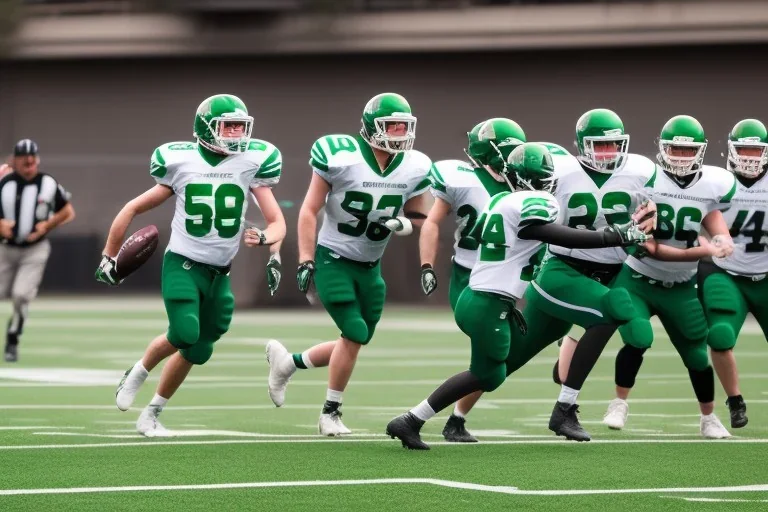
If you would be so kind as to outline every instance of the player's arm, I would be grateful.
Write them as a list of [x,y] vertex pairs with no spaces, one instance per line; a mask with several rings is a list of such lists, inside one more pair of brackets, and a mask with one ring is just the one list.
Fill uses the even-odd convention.
[[298,220],[298,236],[299,266],[297,272],[298,287],[302,293],[306,293],[310,285],[314,270],[314,255],[316,243],[317,223],[318,214],[325,204],[326,198],[331,189],[329,183],[316,173],[313,173],[310,185],[300,210]]
[[435,274],[433,268],[437,255],[439,243],[439,225],[450,212],[452,207],[450,203],[439,197],[435,197],[435,201],[430,209],[428,214],[421,227],[419,239],[419,247],[421,266],[421,284],[423,292],[429,296],[437,287],[437,279]]
[[259,245],[270,245],[270,251],[272,254],[279,253],[280,245],[286,234],[286,223],[280,207],[270,187],[266,186],[261,186],[257,187],[251,187],[251,191],[262,213],[267,225],[263,231],[252,229],[246,230],[245,237],[245,242],[249,247]]
[[537,240],[541,242],[568,248],[581,249],[627,246],[646,242],[650,237],[641,231],[638,226],[633,223],[629,223],[621,225],[612,225],[598,231],[583,230],[552,223],[532,222],[518,230],[518,238],[526,240]]
[[650,233],[656,228],[657,222],[657,210],[655,202],[649,200],[645,200],[637,207],[631,218],[644,233]]
[[417,227],[422,227],[429,213],[431,204],[431,195],[426,191],[409,199],[405,204],[403,208],[404,216],[411,221],[411,223]]
[[172,189],[163,185],[156,185],[130,201],[122,208],[113,221],[109,233],[106,244],[102,252],[106,256],[113,258],[117,255],[121,246],[127,230],[134,217],[158,206],[174,194]]

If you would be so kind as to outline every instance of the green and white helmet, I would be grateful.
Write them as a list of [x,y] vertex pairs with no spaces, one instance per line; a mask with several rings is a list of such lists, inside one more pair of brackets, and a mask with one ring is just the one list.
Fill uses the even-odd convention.
[[768,167],[768,132],[765,126],[761,121],[754,119],[744,119],[736,124],[730,132],[728,140],[728,149],[727,166],[728,170],[748,178],[758,177]]
[[473,144],[478,142],[478,135],[481,128],[486,121],[482,121],[474,126],[471,131],[467,132],[468,141],[467,148],[464,149],[464,152],[467,156],[474,167],[481,167],[481,165],[477,162],[474,159],[469,153],[469,149]]
[[517,147],[526,142],[526,136],[520,125],[511,119],[503,118],[493,118],[482,123],[468,134],[469,140],[469,145],[467,149],[467,154],[471,160],[480,166],[485,166],[499,174],[504,174],[508,172],[506,160],[510,153]]
[[554,193],[556,182],[554,175],[555,170],[552,157],[548,149],[543,144],[535,143],[525,143],[512,150],[507,159],[507,164],[510,174],[514,174],[515,182],[515,188],[519,190],[528,190],[543,191]]
[[[360,134],[372,147],[391,153],[401,153],[412,149],[414,144],[417,118],[412,115],[411,107],[404,97],[395,93],[382,93],[371,98],[366,105],[361,120],[362,126]],[[401,135],[393,135],[387,132],[392,125],[397,125],[405,123],[405,132]]]
[[693,117],[686,115],[677,115],[666,122],[661,131],[659,139],[659,153],[657,157],[658,162],[666,172],[681,177],[697,173],[702,165],[707,145],[707,140],[702,125]]
[[626,160],[628,154],[629,140],[629,135],[625,133],[623,122],[615,112],[602,108],[597,108],[584,113],[576,123],[576,143],[579,154],[578,158],[582,164],[593,170],[601,172],[612,172],[621,168]]
[[[249,116],[246,106],[241,99],[236,96],[228,94],[218,94],[205,99],[198,108],[195,117],[193,136],[197,139],[198,144],[211,151],[226,154],[234,154],[246,151],[250,139],[253,126],[253,117]],[[222,129],[229,124],[243,124],[243,130],[237,137],[226,136],[222,133]]]

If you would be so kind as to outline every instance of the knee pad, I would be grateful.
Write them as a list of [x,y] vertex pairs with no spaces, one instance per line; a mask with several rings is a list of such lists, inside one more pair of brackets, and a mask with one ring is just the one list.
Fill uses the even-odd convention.
[[636,317],[636,312],[630,296],[626,289],[622,288],[615,288],[610,290],[602,297],[602,308],[608,319],[620,323],[628,322]]
[[355,316],[345,320],[341,327],[342,332],[341,335],[348,340],[361,344],[367,344],[371,338],[366,322],[359,316]]
[[706,348],[706,344],[703,343],[697,346],[689,348],[681,351],[681,355],[686,368],[692,371],[700,372],[705,370],[710,366],[708,354]]
[[702,303],[705,311],[711,311],[728,314],[735,314],[736,311],[733,305],[734,299],[734,294],[739,293],[735,286],[728,276],[716,274],[709,277],[703,285],[702,296]]
[[633,347],[637,349],[647,349],[651,347],[653,340],[653,330],[650,321],[644,318],[636,318],[619,327],[619,331],[625,344]]
[[197,315],[191,314],[182,314],[171,320],[167,334],[168,340],[175,347],[181,349],[189,348],[197,343],[200,337],[200,323]]
[[502,362],[500,362],[487,371],[482,375],[476,375],[480,381],[482,391],[489,392],[496,390],[506,380],[506,365]]
[[727,351],[733,349],[736,343],[736,337],[732,327],[726,323],[718,323],[710,327],[707,338],[707,343],[710,348],[715,351]]
[[203,365],[209,360],[213,352],[214,343],[206,341],[206,342],[201,341],[188,348],[184,348],[179,351],[184,359],[193,364],[198,365]]

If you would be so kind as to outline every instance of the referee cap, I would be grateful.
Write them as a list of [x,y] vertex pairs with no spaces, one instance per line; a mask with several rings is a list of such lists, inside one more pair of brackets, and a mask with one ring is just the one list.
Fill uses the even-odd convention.
[[15,144],[14,151],[14,156],[18,156],[37,155],[39,150],[37,143],[30,139],[22,139]]

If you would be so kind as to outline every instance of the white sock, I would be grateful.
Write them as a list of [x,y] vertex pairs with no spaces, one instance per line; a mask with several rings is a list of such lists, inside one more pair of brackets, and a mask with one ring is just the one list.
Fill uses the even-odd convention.
[[328,401],[340,403],[342,402],[342,399],[343,391],[339,391],[333,390],[329,388],[328,390],[327,388],[326,399]]
[[137,377],[144,381],[147,377],[149,372],[146,369],[143,364],[143,359],[140,359],[134,366],[131,370],[130,375],[132,377]]
[[305,351],[301,354],[302,361],[307,368],[308,369],[313,368],[315,367],[311,360],[310,359],[309,354],[309,350]]
[[701,414],[701,418],[704,419],[709,419],[713,417],[714,415],[714,411],[713,413],[707,414]]
[[578,397],[579,391],[569,387],[562,385],[560,394],[557,401],[560,402],[572,405],[575,404]]
[[436,414],[425,398],[419,405],[409,411],[413,414],[418,418],[423,421],[427,421],[433,417]]
[[464,413],[461,411],[460,411],[458,403],[457,403],[454,408],[453,415],[458,417],[463,418],[465,417],[465,413]]
[[148,406],[157,407],[161,409],[165,407],[168,403],[168,399],[163,397],[156,393]]

